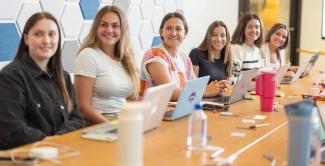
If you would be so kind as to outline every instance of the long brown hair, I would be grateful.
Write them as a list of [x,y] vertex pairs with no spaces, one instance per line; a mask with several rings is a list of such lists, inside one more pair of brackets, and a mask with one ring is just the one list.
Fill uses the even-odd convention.
[[255,19],[259,21],[260,25],[260,35],[258,39],[254,41],[254,43],[257,47],[261,48],[261,47],[263,43],[263,34],[264,34],[263,30],[263,26],[262,22],[260,18],[257,14],[253,13],[245,13],[240,19],[234,32],[232,37],[231,44],[243,44],[245,41],[245,30],[247,25],[250,20]]
[[24,29],[22,35],[15,58],[16,59],[22,59],[22,58],[26,52],[29,52],[29,48],[26,44],[24,40],[24,36],[29,34],[29,32],[37,22],[43,19],[47,19],[52,21],[56,24],[58,31],[59,39],[58,43],[58,47],[56,51],[53,56],[49,59],[47,66],[48,69],[53,72],[53,80],[63,96],[65,104],[69,113],[70,112],[72,111],[72,106],[70,97],[66,87],[62,62],[61,57],[61,48],[60,50],[61,42],[61,34],[58,22],[57,21],[53,15],[47,12],[39,12],[34,14],[33,14],[27,21],[24,27]]
[[287,31],[287,37],[285,42],[282,47],[281,45],[279,48],[280,49],[285,49],[287,46],[290,39],[290,32],[285,24],[279,23],[277,23],[273,25],[267,34],[265,38],[265,42],[270,42],[270,39],[273,34],[278,30],[282,28]]
[[121,37],[116,46],[114,50],[114,53],[117,58],[119,58],[124,69],[131,78],[132,82],[134,86],[134,94],[138,95],[139,89],[139,76],[137,67],[135,63],[134,53],[130,43],[130,37],[128,23],[125,15],[121,9],[119,7],[115,6],[105,6],[101,9],[100,9],[95,18],[93,22],[90,30],[88,34],[85,38],[83,43],[81,45],[79,52],[88,47],[93,48],[99,48],[99,41],[97,37],[97,30],[100,24],[100,22],[102,18],[105,14],[110,12],[114,13],[119,17],[121,25]]
[[200,45],[199,44],[198,49],[205,51],[208,51],[208,59],[210,62],[214,62],[214,57],[212,53],[213,48],[211,38],[212,40],[213,34],[213,32],[216,27],[224,27],[226,32],[226,44],[222,50],[221,51],[221,57],[225,58],[224,59],[224,64],[227,66],[226,75],[227,78],[231,76],[232,73],[233,63],[231,52],[230,43],[230,34],[228,29],[224,22],[220,21],[215,21],[211,23],[208,28],[204,38]]

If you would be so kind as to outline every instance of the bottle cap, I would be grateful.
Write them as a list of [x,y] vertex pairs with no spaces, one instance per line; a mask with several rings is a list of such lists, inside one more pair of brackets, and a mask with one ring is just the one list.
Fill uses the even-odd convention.
[[201,110],[202,108],[201,104],[197,103],[195,104],[194,105],[194,109],[197,110]]

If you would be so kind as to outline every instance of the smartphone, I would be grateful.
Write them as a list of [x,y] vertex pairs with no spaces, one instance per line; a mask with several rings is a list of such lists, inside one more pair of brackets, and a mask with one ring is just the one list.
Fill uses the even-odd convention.
[[0,157],[0,165],[3,164],[22,164],[33,165],[38,163],[38,159],[35,157],[15,157],[15,161],[14,161],[9,157]]

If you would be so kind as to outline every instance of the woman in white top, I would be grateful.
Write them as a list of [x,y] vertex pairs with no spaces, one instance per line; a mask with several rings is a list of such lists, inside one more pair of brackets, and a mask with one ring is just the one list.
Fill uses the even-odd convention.
[[262,67],[261,56],[260,48],[263,42],[263,26],[260,18],[256,14],[252,13],[246,13],[241,17],[232,37],[231,44],[232,44],[231,49],[232,54],[234,58],[234,76],[238,78],[239,72],[252,69],[259,69]]
[[130,40],[128,26],[126,18],[121,9],[115,6],[105,6],[97,13],[89,33],[81,46],[75,65],[75,81],[76,93],[79,104],[84,117],[90,124],[94,124],[108,121],[104,115],[113,115],[110,113],[116,113],[124,102],[126,102],[126,98],[132,100],[136,101],[139,87],[139,80],[138,71],[134,59],[134,55],[129,42]]
[[[262,55],[263,59],[264,67],[269,68],[278,69],[282,66],[286,64],[286,61],[285,50],[288,45],[290,38],[290,34],[288,28],[287,30],[287,26],[281,23],[275,23],[269,31],[266,36],[265,42],[262,47]],[[285,75],[288,77],[292,77],[294,73],[291,71],[295,71],[297,69],[294,67],[290,67],[288,73]]]

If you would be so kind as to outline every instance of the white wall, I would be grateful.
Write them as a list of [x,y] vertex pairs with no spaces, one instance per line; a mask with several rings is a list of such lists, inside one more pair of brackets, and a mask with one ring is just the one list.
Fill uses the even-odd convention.
[[[321,39],[321,35],[322,7],[322,0],[303,0],[302,7],[302,12],[301,29],[300,48],[308,49],[325,51],[325,40]],[[324,70],[325,62],[325,56],[321,56],[317,63],[317,67],[322,67]],[[300,62],[305,60],[306,54],[301,54],[300,57]]]
[[184,14],[188,22],[189,28],[189,32],[184,42],[182,47],[184,51],[189,52],[191,48],[197,47],[203,39],[209,24],[216,20],[220,20],[225,22],[229,29],[231,34],[234,30],[237,24],[238,10],[238,0],[202,0],[204,1],[196,0],[186,0],[184,3]]
[[[100,0],[86,2],[91,3],[100,2],[99,6],[115,4],[124,9],[129,21],[131,32],[131,39],[135,49],[136,55],[136,61],[139,66],[144,52],[151,47],[151,43],[153,36],[160,36],[157,32],[162,18],[167,13],[180,9],[184,9],[184,14],[189,25],[189,32],[181,48],[183,52],[188,52],[202,41],[206,31],[210,23],[216,20],[220,20],[224,21],[232,34],[237,23],[238,9],[238,0],[205,0],[201,1],[197,0],[116,0]],[[9,22],[16,24],[17,20],[24,24],[27,18],[35,12],[40,10],[52,12],[56,16],[61,23],[63,32],[62,52],[64,61],[70,62],[64,64],[65,69],[72,73],[73,67],[71,61],[74,61],[75,56],[80,44],[90,28],[91,20],[82,19],[81,10],[79,7],[79,1],[52,0],[57,4],[54,7],[51,0],[44,1],[36,0],[10,0],[10,3],[4,0],[0,0],[0,14],[0,24]],[[2,61],[0,53],[0,69],[9,61]],[[8,39],[1,38],[1,34],[7,33],[0,31],[0,47],[3,41]],[[72,6],[74,10],[68,9]],[[70,30],[72,26],[75,30]],[[77,22],[78,26],[74,27]]]

